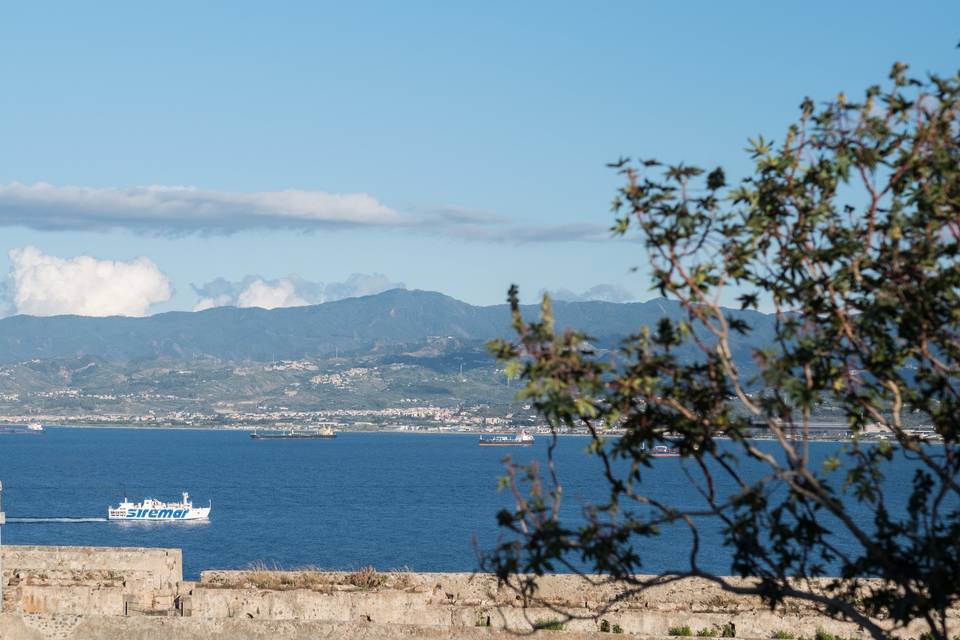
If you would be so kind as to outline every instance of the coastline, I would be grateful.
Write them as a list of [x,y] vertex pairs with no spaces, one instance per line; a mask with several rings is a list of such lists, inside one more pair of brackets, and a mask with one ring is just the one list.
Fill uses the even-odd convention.
[[[280,427],[273,425],[266,427],[255,425],[232,426],[218,425],[201,426],[191,425],[161,425],[139,426],[131,424],[44,424],[44,429],[87,430],[173,431],[207,431],[248,433],[259,430],[264,431],[272,430],[295,429],[301,430],[313,428],[313,425],[284,425]],[[455,431],[436,429],[388,428],[376,429],[341,429],[336,430],[337,434],[366,435],[383,435],[396,434],[418,436],[462,436],[477,437],[485,435],[511,435],[516,432],[512,430],[461,430]],[[562,433],[552,434],[548,432],[534,431],[533,436],[544,439],[553,437],[562,438],[591,438],[590,434],[578,433]],[[829,437],[810,438],[810,443],[852,443],[852,438]],[[755,441],[776,441],[771,437],[754,437]],[[608,438],[619,438],[622,434],[617,433],[604,436]],[[719,436],[716,440],[729,440],[728,436]],[[863,443],[872,444],[875,440],[864,440]]]

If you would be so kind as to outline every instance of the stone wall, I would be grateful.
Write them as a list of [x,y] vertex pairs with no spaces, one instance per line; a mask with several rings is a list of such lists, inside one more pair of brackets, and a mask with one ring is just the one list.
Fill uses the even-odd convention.
[[125,612],[124,590],[119,587],[110,587],[75,585],[73,586],[24,586],[21,591],[19,606],[15,609],[29,614],[54,612],[59,614],[123,616]]
[[[777,632],[787,632],[798,638],[813,638],[819,629],[843,638],[866,637],[863,630],[852,624],[832,621],[804,602],[789,601],[773,612],[755,598],[732,595],[708,581],[690,580],[656,586],[639,594],[625,593],[619,586],[562,574],[540,578],[536,601],[528,602],[488,574],[472,574],[287,571],[206,571],[198,582],[183,582],[180,550],[160,549],[39,547],[4,547],[4,616],[0,616],[0,640],[17,640],[111,638],[294,638],[323,637],[390,638],[504,638],[529,633],[546,621],[563,619],[563,632],[547,632],[547,638],[610,638],[614,629],[644,637],[668,637],[671,627],[687,626],[693,631],[734,628],[737,638],[770,640]],[[955,611],[951,621],[951,636],[960,632],[960,612]],[[915,625],[898,635],[919,638],[923,626]]]
[[156,610],[172,608],[182,582],[182,555],[180,549],[120,548],[4,545],[2,551],[3,611],[20,610],[31,613],[91,613],[109,615],[123,615],[126,609]]
[[[91,616],[80,617],[47,615],[18,616],[7,614],[0,616],[0,637],[4,640],[189,640],[315,640],[323,638],[334,640],[465,640],[517,640],[518,636],[505,634],[486,628],[463,628],[452,634],[449,629],[402,625],[390,627],[366,623],[347,624],[323,622],[274,621],[232,619],[160,618],[134,618]],[[610,640],[611,633],[541,632],[521,636],[533,640]]]
[[[313,573],[313,580],[304,579],[301,572],[243,572],[211,571],[201,573],[201,581],[188,591],[194,614],[210,618],[236,618],[282,620],[316,620],[397,625],[415,624],[461,629],[482,625],[519,633],[530,632],[537,622],[566,617],[565,630],[588,633],[600,631],[602,624],[619,626],[624,632],[648,636],[668,636],[672,627],[689,626],[693,632],[705,629],[715,631],[732,624],[738,637],[770,639],[776,632],[788,632],[797,637],[813,638],[819,629],[844,638],[865,637],[864,631],[857,624],[838,622],[823,615],[806,602],[790,600],[773,612],[757,598],[734,595],[705,580],[686,580],[656,587],[625,597],[622,587],[607,583],[587,584],[580,576],[554,575],[540,578],[536,600],[525,605],[520,596],[488,574],[425,573],[383,574],[384,585],[371,590],[351,585],[352,573]],[[918,624],[899,635],[917,638],[924,628]],[[954,611],[953,633],[960,631],[960,611]],[[256,588],[266,579],[270,588]]]

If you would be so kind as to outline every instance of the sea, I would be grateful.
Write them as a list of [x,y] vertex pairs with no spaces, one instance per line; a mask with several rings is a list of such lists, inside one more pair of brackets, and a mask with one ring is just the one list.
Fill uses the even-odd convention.
[[[182,548],[185,577],[196,580],[201,570],[242,568],[260,564],[280,568],[312,567],[348,571],[364,567],[431,572],[470,572],[480,569],[479,555],[491,549],[503,533],[496,525],[496,512],[513,504],[511,492],[497,489],[507,454],[518,462],[545,462],[551,438],[540,436],[534,445],[520,448],[478,447],[476,435],[342,432],[333,440],[252,440],[247,432],[228,430],[47,427],[43,434],[0,436],[0,480],[3,484],[2,505],[9,522],[2,530],[3,544],[75,545]],[[584,509],[609,495],[597,457],[586,455],[586,437],[558,437],[555,443],[556,471],[564,487],[561,516],[573,524],[583,517]],[[175,502],[187,490],[196,505],[213,504],[208,522],[107,522],[106,510],[125,496],[136,502],[146,497]],[[700,476],[693,462],[663,457],[642,472],[644,490],[680,507],[702,505]],[[644,573],[685,568],[689,551],[689,534],[682,526],[636,543]],[[731,553],[723,546],[719,525],[705,521],[699,563],[703,569],[729,574]],[[892,467],[886,482],[893,500],[905,500],[916,465],[904,461]],[[837,452],[841,443],[811,443],[815,465]],[[745,459],[741,466],[746,477],[762,478],[763,468]],[[863,506],[851,505],[860,520],[870,518]],[[776,444],[762,441],[758,446],[773,451]]]

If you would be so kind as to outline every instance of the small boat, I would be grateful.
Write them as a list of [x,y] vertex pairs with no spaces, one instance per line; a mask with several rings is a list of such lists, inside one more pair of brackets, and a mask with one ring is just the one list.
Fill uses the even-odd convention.
[[512,436],[508,435],[503,435],[481,436],[478,442],[479,446],[528,446],[533,444],[535,440],[533,436],[527,433],[522,429]]
[[336,437],[336,433],[331,426],[327,425],[319,429],[301,430],[273,430],[266,432],[259,432],[255,431],[249,435],[252,439],[259,440],[293,439],[297,440],[308,439],[331,439]]
[[107,511],[109,520],[164,521],[207,520],[212,506],[212,502],[206,507],[195,507],[189,497],[189,493],[183,492],[181,502],[167,503],[149,498],[140,503],[132,503],[126,497],[117,507],[109,506]]

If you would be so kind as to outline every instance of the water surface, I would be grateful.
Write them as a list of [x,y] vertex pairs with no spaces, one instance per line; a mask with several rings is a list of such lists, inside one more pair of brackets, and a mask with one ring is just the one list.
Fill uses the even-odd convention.
[[[174,547],[183,549],[185,572],[189,578],[208,568],[240,568],[259,561],[284,567],[311,565],[345,571],[372,564],[380,569],[408,568],[419,571],[472,571],[478,568],[474,542],[487,549],[497,540],[496,511],[511,504],[511,496],[496,489],[505,449],[476,446],[476,436],[454,435],[340,433],[334,440],[296,441],[253,441],[245,432],[162,429],[95,429],[49,428],[41,435],[0,437],[0,473],[5,511],[10,519],[23,519],[4,526],[3,541],[12,544],[39,544]],[[108,505],[119,502],[124,490],[133,502],[149,496],[173,502],[183,490],[189,491],[195,503],[214,503],[209,523],[102,522]],[[558,441],[558,464],[565,487],[565,513],[575,519],[586,502],[603,498],[606,492],[596,460],[585,455],[586,438],[566,437]],[[660,459],[644,477],[648,487],[675,504],[696,505],[700,499],[678,459]],[[682,568],[687,552],[685,533],[678,531],[641,544],[645,571]],[[720,533],[716,527],[707,526],[702,567],[723,573],[729,572],[729,555],[719,547]],[[517,461],[544,459],[547,439],[542,437],[532,447],[509,449]],[[812,445],[815,458],[824,458],[841,445],[820,442]],[[910,464],[889,482],[894,488],[909,486]]]

